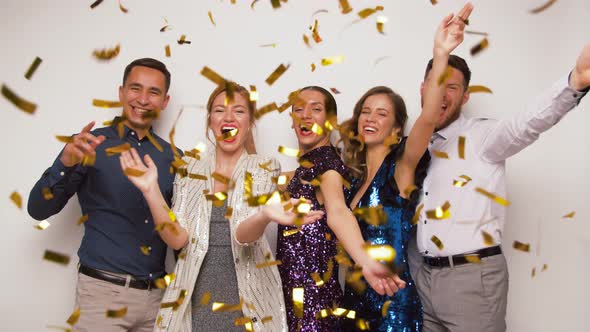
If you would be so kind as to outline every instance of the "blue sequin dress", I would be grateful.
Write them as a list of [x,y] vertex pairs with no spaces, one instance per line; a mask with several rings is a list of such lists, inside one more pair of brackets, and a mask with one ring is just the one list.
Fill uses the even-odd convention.
[[[371,183],[358,203],[357,207],[373,207],[382,205],[388,221],[383,225],[375,226],[370,225],[360,218],[357,218],[364,239],[374,244],[389,244],[396,250],[395,264],[400,276],[407,284],[405,288],[400,290],[392,296],[380,295],[368,286],[363,294],[356,294],[354,290],[347,285],[345,290],[342,307],[348,309],[355,310],[357,319],[362,318],[368,322],[370,331],[391,331],[400,332],[421,331],[423,323],[423,314],[421,302],[414,282],[409,272],[407,247],[412,228],[412,219],[415,213],[416,201],[415,195],[409,200],[401,197],[394,179],[395,165],[405,145],[405,139],[401,144],[394,146],[383,162]],[[417,186],[421,187],[430,156],[426,153],[417,167],[415,182]],[[351,188],[351,192],[348,198],[349,205],[362,184],[359,179],[354,179]],[[342,321],[344,331],[356,331],[355,320],[346,319]],[[391,301],[385,316],[382,315],[382,306],[387,300]]]

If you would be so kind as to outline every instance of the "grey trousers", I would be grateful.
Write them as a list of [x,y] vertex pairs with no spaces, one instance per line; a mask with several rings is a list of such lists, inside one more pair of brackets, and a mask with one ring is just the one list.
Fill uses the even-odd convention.
[[508,271],[504,254],[483,258],[479,264],[472,263],[451,267],[439,268],[417,263],[416,256],[412,257],[412,271],[424,309],[424,326],[423,331],[428,332],[501,332],[506,331],[506,320],[505,322],[508,287]]

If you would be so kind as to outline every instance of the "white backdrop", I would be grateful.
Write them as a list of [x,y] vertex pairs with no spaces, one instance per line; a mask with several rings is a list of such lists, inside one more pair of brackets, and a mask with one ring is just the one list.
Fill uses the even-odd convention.
[[[430,58],[434,28],[445,14],[460,9],[462,1],[441,0],[434,6],[428,1],[349,1],[354,11],[346,16],[340,13],[337,0],[309,1],[292,0],[275,10],[264,0],[250,8],[250,0],[229,1],[149,0],[123,0],[128,13],[123,13],[115,0],[107,0],[91,11],[91,1],[0,0],[0,12],[2,52],[0,64],[1,81],[22,96],[40,105],[34,116],[19,111],[4,98],[0,98],[3,150],[0,201],[2,263],[0,313],[0,331],[43,331],[47,325],[63,325],[73,308],[76,256],[83,230],[75,223],[81,212],[75,198],[59,214],[49,219],[53,225],[42,232],[33,228],[36,222],[26,214],[26,205],[21,211],[7,198],[16,189],[26,202],[29,191],[63,146],[53,136],[74,133],[91,120],[102,122],[119,112],[92,107],[92,98],[115,100],[125,65],[135,58],[150,56],[163,60],[172,72],[171,101],[155,129],[166,138],[181,107],[186,108],[176,129],[176,143],[186,150],[205,138],[203,106],[215,85],[198,74],[204,65],[244,85],[255,84],[260,92],[260,106],[273,101],[283,103],[291,90],[311,84],[337,88],[341,93],[336,95],[341,121],[351,115],[353,103],[372,85],[389,85],[406,99],[411,120],[419,114],[419,86],[426,61]],[[584,129],[590,121],[590,103],[588,99],[534,145],[508,161],[509,212],[503,241],[510,268],[508,331],[584,331],[590,323],[590,306],[585,305],[590,293],[587,247],[590,242],[590,210],[585,199],[590,192],[587,168],[590,134]],[[488,85],[495,93],[473,95],[466,108],[467,115],[503,118],[522,111],[527,101],[571,69],[582,46],[589,41],[590,2],[583,0],[561,0],[537,16],[528,12],[546,0],[477,0],[469,29],[489,33],[490,47],[473,58],[468,52],[482,37],[468,34],[456,53],[467,58],[473,72],[472,84]],[[295,160],[276,153],[277,145],[297,146],[287,113],[265,115],[257,124],[258,153],[277,156],[286,170],[294,168]],[[315,14],[323,42],[308,49],[301,38],[313,22],[312,14],[321,8],[329,11]],[[109,47],[121,43],[121,53],[109,62],[99,62],[90,56],[94,49]],[[45,248],[73,255],[67,267],[41,260]],[[359,9],[383,5],[385,10],[351,26]],[[292,65],[274,85],[269,86],[263,81],[280,63]],[[44,60],[30,82],[22,76],[37,55]],[[320,65],[321,57],[345,55],[345,63],[325,67]],[[514,240],[531,243],[531,253],[517,252],[510,246]],[[378,15],[388,16],[384,36],[378,33],[374,24]],[[193,44],[179,45],[175,42],[184,33]],[[171,44],[172,57],[165,58],[164,45]],[[576,211],[574,219],[562,219],[563,214]],[[160,32],[166,19],[172,30]],[[531,277],[532,267],[537,267],[536,277]],[[211,10],[216,26],[207,17]],[[310,64],[315,62],[317,69],[311,73]],[[277,47],[260,47],[275,42]],[[389,56],[375,65],[377,58]],[[540,272],[544,263],[549,269]]]

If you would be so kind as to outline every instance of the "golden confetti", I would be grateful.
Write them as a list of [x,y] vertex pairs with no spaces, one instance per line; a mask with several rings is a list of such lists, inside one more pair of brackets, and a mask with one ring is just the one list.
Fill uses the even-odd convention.
[[542,270],[542,272],[548,269],[548,265],[547,264],[543,264],[541,272]]
[[182,34],[180,38],[177,42],[179,45],[187,44],[191,44],[191,41],[187,40],[186,39],[186,35]]
[[97,0],[89,6],[91,7],[89,8],[93,9],[99,5],[104,1],[102,0]]
[[312,37],[316,43],[320,43],[322,40],[322,39],[319,34],[318,29],[318,20],[316,19],[313,27],[310,27],[310,29],[312,33]]
[[18,192],[14,191],[15,192],[12,192],[10,196],[9,196],[12,202],[20,209],[22,209],[22,198],[20,194]]
[[438,86],[440,86],[446,83],[447,80],[451,77],[452,73],[452,68],[451,66],[447,66],[442,74],[438,77],[437,82]]
[[316,68],[316,67],[315,63],[312,63],[310,67],[311,68],[311,72],[314,72]]
[[163,278],[159,278],[155,280],[154,279],[154,283],[158,289],[164,289],[169,286],[171,282],[175,280],[176,276],[174,273],[173,273],[165,275]]
[[128,13],[128,9],[123,6],[120,0],[118,1],[120,10],[124,13]]
[[445,247],[444,246],[442,242],[439,238],[434,235],[431,237],[431,241],[437,246],[439,250],[441,250]]
[[314,281],[317,287],[320,287],[324,285],[324,282],[320,276],[318,272],[313,272],[312,274],[311,272],[311,277]]
[[164,25],[160,30],[160,32],[164,32],[171,29],[171,25]]
[[119,54],[120,50],[120,44],[117,44],[114,48],[108,49],[107,48],[99,50],[98,49],[93,51],[92,55],[96,58],[100,60],[110,60],[114,58]]
[[443,205],[435,208],[434,210],[430,210],[426,211],[426,216],[430,219],[440,220],[449,218],[451,215],[449,209],[451,205],[447,200]]
[[145,174],[145,172],[134,168],[128,167],[122,172],[127,176],[135,177],[139,177]]
[[298,288],[294,288],[293,287],[292,292],[293,310],[296,317],[301,318],[303,317],[303,313],[304,307],[303,309],[304,299],[304,288],[300,287]]
[[218,85],[222,85],[225,84],[225,79],[217,73],[208,67],[204,66],[200,74]]
[[453,180],[453,186],[458,187],[462,187],[464,186],[472,180],[469,176],[465,175],[461,175],[459,180]]
[[227,198],[227,193],[225,192],[217,192],[213,194],[206,194],[205,196],[206,200],[211,201],[212,201],[214,206],[220,207],[223,206],[224,203],[223,203]]
[[478,187],[475,190],[479,193],[487,197],[497,203],[501,205],[506,206],[510,205],[510,202],[507,200],[501,197],[487,191],[482,188]]
[[251,324],[252,322],[252,318],[250,317],[239,317],[234,320],[234,325],[237,326],[245,325],[249,323]]
[[321,63],[322,66],[326,66],[335,64],[339,64],[343,62],[345,58],[344,56],[340,55],[336,56],[335,56],[324,58],[322,58]]
[[432,152],[434,155],[435,156],[442,159],[449,159],[449,157],[447,153],[442,151],[434,150],[432,150]]
[[168,44],[166,45],[165,46],[165,55],[166,57],[170,57],[171,56],[171,52],[170,45]]
[[271,316],[267,316],[261,319],[261,320],[263,324],[267,323],[271,321],[272,321],[273,317]]
[[232,129],[222,133],[221,135],[216,137],[217,142],[218,141],[221,141],[229,139],[235,137],[238,133],[239,132],[238,128],[234,128]]
[[481,85],[472,85],[468,87],[468,93],[493,93],[492,90],[485,86]]
[[403,191],[404,195],[409,198],[411,197],[412,193],[416,190],[418,190],[418,187],[416,185],[412,184],[408,185]]
[[323,279],[324,283],[328,283],[331,278],[332,278],[334,266],[334,261],[331,259],[329,259],[326,270],[323,274],[322,277],[322,281]]
[[384,319],[387,315],[389,307],[391,304],[391,300],[388,300],[383,303],[381,311],[382,316]]
[[84,223],[89,220],[89,215],[87,214],[85,214],[81,216],[77,221],[77,225],[80,225]]
[[532,14],[537,14],[547,9],[551,6],[557,1],[555,0],[549,0],[544,4],[529,11]]
[[479,53],[485,49],[489,46],[489,42],[487,38],[484,38],[481,42],[471,48],[470,53],[473,56]]
[[42,59],[38,57],[36,57],[25,74],[24,77],[28,80],[30,80],[38,68],[41,63],[42,63]]
[[46,187],[42,188],[42,195],[45,200],[50,200],[54,198],[54,196],[51,191],[50,188]]
[[422,210],[424,206],[422,203],[417,207],[417,208],[415,213],[412,219],[412,224],[415,225],[417,224]]
[[306,168],[311,168],[315,166],[315,164],[308,160],[304,159],[302,160],[300,160],[299,163],[300,166]]
[[3,84],[1,89],[2,95],[18,108],[22,111],[27,113],[32,114],[36,111],[37,105],[26,100],[19,96],[15,93],[9,88]]
[[120,145],[108,148],[105,149],[106,155],[108,156],[112,156],[127,151],[131,149],[131,147],[130,143],[125,143]]
[[275,102],[263,106],[254,113],[255,118],[258,119],[264,115],[268,113],[278,109],[278,107]]
[[149,255],[151,251],[151,248],[152,247],[148,246],[143,245],[145,246],[140,246],[140,249],[142,253],[146,256],[148,256]]
[[241,298],[240,303],[236,304],[227,304],[219,302],[213,302],[212,305],[212,311],[215,312],[227,312],[238,311],[242,309],[243,304],[243,300]]
[[80,315],[80,309],[79,307],[74,310],[74,311],[69,317],[66,322],[68,324],[72,326],[76,324],[78,322]]
[[202,306],[207,306],[211,299],[211,293],[209,292],[205,292],[202,296],[199,302],[199,305]]
[[269,47],[276,48],[277,44],[275,43],[272,43],[268,44],[263,44],[258,47]]
[[563,216],[562,218],[574,218],[576,212],[574,211],[572,212],[571,212]]
[[465,136],[459,136],[458,139],[458,155],[460,159],[465,159],[465,143],[466,139]]
[[111,318],[121,318],[125,316],[126,316],[128,308],[126,307],[122,307],[124,308],[114,310],[110,309],[106,311],[106,317]]
[[375,260],[379,261],[390,262],[394,260],[396,256],[396,252],[394,248],[390,245],[364,244],[364,248],[368,256]]
[[487,246],[493,246],[495,243],[494,239],[491,234],[487,233],[488,232],[481,230],[484,243]]
[[268,77],[265,81],[270,87],[276,80],[282,76],[289,67],[290,65],[284,66],[286,65],[280,64]]
[[385,224],[387,220],[387,216],[384,210],[382,204],[377,206],[367,207],[358,207],[353,210],[353,214],[361,219],[368,224],[374,226],[379,226]]
[[178,299],[172,302],[165,302],[161,303],[160,308],[167,308],[172,307],[174,312],[175,311],[176,311],[180,305],[182,305],[186,296],[188,292],[186,292],[188,291],[183,289],[180,293]]
[[273,260],[275,261],[270,261],[256,264],[256,268],[259,269],[268,267],[277,265],[281,265],[283,263],[279,260]]
[[531,277],[534,278],[536,274],[536,269],[537,268],[533,267],[531,273]]
[[359,319],[361,318],[357,319],[355,323],[357,328],[362,331],[366,331],[370,330],[370,327],[369,322],[364,319]]
[[432,5],[436,5],[437,4],[437,0],[430,0],[430,1]]
[[217,172],[213,172],[211,175],[215,180],[221,183],[228,185],[230,182],[230,178],[222,174]]
[[480,259],[479,255],[475,254],[470,254],[472,255],[465,255],[465,259],[470,263],[477,263],[475,264],[481,263],[481,259]]
[[213,15],[211,11],[208,11],[208,16],[210,20],[210,22],[214,25],[212,26],[216,26],[216,24],[213,18]]
[[300,229],[298,228],[293,228],[295,229],[284,230],[282,234],[284,238],[295,234],[299,232]]
[[513,246],[516,250],[519,250],[525,252],[529,252],[530,250],[530,244],[524,243],[522,243],[518,241],[514,241]]
[[384,26],[387,21],[388,21],[387,17],[383,16],[379,16],[377,19],[376,23],[376,27],[379,33],[384,34]]
[[231,217],[233,213],[233,208],[228,206],[226,210],[226,212],[224,216],[225,219],[230,220]]
[[66,144],[71,143],[74,141],[74,137],[73,136],[55,135],[55,137],[58,141]]
[[352,10],[352,8],[351,8],[348,0],[339,0],[339,5],[342,14],[347,14],[351,12]]
[[44,253],[44,255],[43,259],[49,261],[59,264],[64,265],[68,265],[70,260],[70,256],[56,252],[46,249]]
[[123,106],[122,102],[118,101],[110,101],[98,99],[93,99],[92,104],[93,106],[105,108],[118,108]]
[[362,10],[358,12],[358,16],[362,19],[364,19],[378,11],[381,11],[385,8],[382,6],[377,6],[374,8],[367,8]]
[[45,220],[44,220],[35,225],[36,230],[37,229],[40,230],[44,230],[50,226],[51,224]]
[[290,147],[279,146],[278,148],[278,152],[285,155],[292,157],[298,157],[300,153],[301,152],[297,149],[289,148]]

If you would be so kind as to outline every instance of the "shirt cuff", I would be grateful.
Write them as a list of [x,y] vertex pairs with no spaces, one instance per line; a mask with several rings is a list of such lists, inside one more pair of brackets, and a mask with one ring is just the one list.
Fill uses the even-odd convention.
[[61,161],[59,157],[58,157],[53,164],[49,169],[49,187],[52,187],[58,183],[63,181],[67,179],[70,174],[74,171],[77,166],[68,167],[64,165]]

